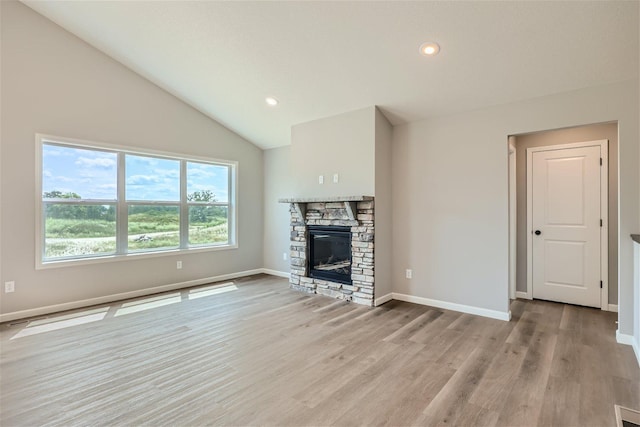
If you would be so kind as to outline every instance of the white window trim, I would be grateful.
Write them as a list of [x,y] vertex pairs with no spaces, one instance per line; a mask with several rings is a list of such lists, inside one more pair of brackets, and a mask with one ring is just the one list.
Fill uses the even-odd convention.
[[[35,138],[36,181],[35,202],[36,209],[35,222],[35,266],[36,270],[120,261],[171,256],[190,253],[211,252],[238,249],[238,216],[237,199],[239,166],[237,161],[232,161],[202,156],[197,156],[165,151],[154,150],[115,144],[103,143],[36,133]],[[116,151],[120,157],[126,154],[161,157],[171,159],[218,164],[229,166],[229,186],[228,203],[205,203],[209,205],[221,205],[228,206],[228,225],[229,243],[225,245],[196,245],[189,247],[143,252],[122,253],[71,258],[44,260],[44,220],[42,194],[42,173],[43,161],[42,156],[43,144],[47,142],[72,145],[81,148]],[[181,171],[181,185],[186,185],[186,167],[183,175]],[[121,206],[128,206],[126,202],[116,204],[118,210]],[[188,235],[181,230],[181,241]],[[124,168],[118,168],[118,175],[124,173]],[[118,191],[123,192],[125,187],[118,185]],[[117,226],[122,227],[123,223],[119,221]],[[117,200],[123,200],[120,193]],[[177,202],[183,210],[182,202]],[[185,204],[187,210],[190,204]]]

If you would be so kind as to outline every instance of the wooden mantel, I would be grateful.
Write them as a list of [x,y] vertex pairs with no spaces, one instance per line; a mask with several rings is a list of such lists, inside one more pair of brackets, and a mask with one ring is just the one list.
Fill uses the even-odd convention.
[[306,214],[306,203],[344,203],[347,214],[350,220],[355,220],[357,216],[356,202],[374,200],[374,197],[370,196],[326,196],[324,197],[304,197],[282,198],[277,201],[280,203],[289,203],[294,205],[294,207],[301,218],[305,218]]
[[282,198],[277,201],[280,203],[315,203],[332,202],[361,201],[365,201],[374,200],[374,196],[326,196],[324,197],[302,197]]

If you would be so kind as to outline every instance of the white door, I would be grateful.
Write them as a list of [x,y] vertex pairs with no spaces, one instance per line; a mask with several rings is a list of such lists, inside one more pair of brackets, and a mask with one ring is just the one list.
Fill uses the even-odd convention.
[[530,153],[531,174],[530,203],[532,250],[531,259],[533,298],[562,302],[586,306],[601,307],[601,202],[601,149],[601,145],[583,147],[534,151]]

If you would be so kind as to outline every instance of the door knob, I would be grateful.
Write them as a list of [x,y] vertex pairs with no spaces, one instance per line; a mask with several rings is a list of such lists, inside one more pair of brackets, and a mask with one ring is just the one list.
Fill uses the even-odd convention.
[[539,230],[535,230],[535,235],[540,235],[543,233]]

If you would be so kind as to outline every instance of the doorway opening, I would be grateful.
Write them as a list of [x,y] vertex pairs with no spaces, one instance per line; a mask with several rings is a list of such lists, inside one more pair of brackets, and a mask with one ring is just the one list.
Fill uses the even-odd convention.
[[[508,137],[509,161],[509,293],[511,298],[546,299],[583,305],[597,306],[604,310],[617,311],[618,287],[618,130],[617,122],[611,122],[514,135]],[[569,196],[576,192],[570,185],[580,185],[575,175],[583,170],[582,153],[566,151],[567,156],[559,155],[561,149],[575,147],[582,143],[594,146],[593,141],[608,141],[603,149],[604,175],[600,185],[605,196],[598,208],[597,222],[603,218],[603,228],[589,231],[598,233],[598,243],[602,249],[602,259],[598,258],[598,271],[589,273],[598,275],[596,283],[599,301],[589,303],[566,300],[554,294],[555,290],[579,290],[581,280],[588,281],[593,293],[594,277],[580,276],[587,273],[588,267],[578,263],[569,268],[569,262],[577,262],[589,246],[582,236],[575,236],[574,241],[563,241],[563,237],[553,234],[562,227],[551,224],[548,230],[534,228],[531,209],[535,202],[531,200],[532,190],[526,178],[531,174],[532,164],[527,165],[527,154],[540,153],[535,157],[548,159],[540,163],[553,168],[551,181],[544,181],[552,184],[552,198],[560,199],[559,206],[569,202],[563,200],[562,191],[568,191]],[[532,258],[534,243],[538,248],[537,260],[543,259],[542,264],[549,262],[551,270],[546,277],[543,269],[536,272],[540,290],[544,282],[553,292],[549,295],[537,295],[533,272],[536,262]],[[578,211],[574,210],[565,217],[550,218],[553,222],[567,226],[566,231],[575,231],[584,227],[578,224],[571,224],[571,215],[576,216]],[[589,256],[581,260],[591,263]],[[551,158],[543,153],[555,153]],[[562,175],[574,173],[574,178]],[[576,201],[583,198],[570,196]],[[536,230],[540,231],[539,235],[533,234]]]

